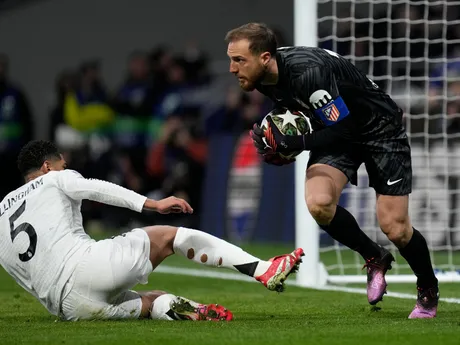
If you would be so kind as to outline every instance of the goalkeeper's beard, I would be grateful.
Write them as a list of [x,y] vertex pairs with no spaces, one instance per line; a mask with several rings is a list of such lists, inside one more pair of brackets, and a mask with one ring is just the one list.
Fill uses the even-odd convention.
[[254,91],[256,87],[258,84],[262,84],[266,78],[268,74],[268,66],[264,65],[262,65],[261,70],[256,73],[254,77],[250,79],[246,79],[247,81],[247,86],[243,88],[244,91],[251,92],[249,91]]

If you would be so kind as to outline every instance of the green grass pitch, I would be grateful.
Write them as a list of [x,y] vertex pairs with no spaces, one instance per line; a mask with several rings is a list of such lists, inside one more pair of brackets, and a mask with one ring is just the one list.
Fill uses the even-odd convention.
[[[407,318],[416,300],[399,299],[387,297],[380,304],[381,310],[373,311],[367,302],[366,295],[312,290],[288,286],[284,293],[280,294],[267,291],[261,284],[157,273],[152,273],[148,286],[139,286],[139,290],[160,289],[188,297],[201,302],[223,304],[234,312],[234,321],[228,323],[200,322],[161,322],[149,320],[118,321],[66,322],[58,321],[51,315],[31,296],[20,287],[0,268],[0,345],[15,344],[67,344],[71,345],[98,344],[104,345],[137,344],[177,345],[182,344],[249,344],[253,345],[284,344],[374,344],[397,345],[404,344],[459,344],[460,326],[460,305],[441,302],[437,319],[431,320],[408,320]],[[267,258],[291,249],[284,246],[259,245],[246,248],[260,257]],[[442,284],[441,289],[442,297],[460,298],[460,284]],[[177,256],[166,259],[166,265],[200,268],[200,266]],[[411,284],[392,284],[389,291],[415,294],[415,287]],[[232,272],[227,270],[218,270],[224,272]]]

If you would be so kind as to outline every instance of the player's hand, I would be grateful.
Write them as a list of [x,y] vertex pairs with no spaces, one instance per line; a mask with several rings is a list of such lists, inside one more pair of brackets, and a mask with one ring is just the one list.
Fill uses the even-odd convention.
[[183,199],[172,196],[167,198],[156,201],[156,200],[147,199],[144,205],[144,209],[155,211],[161,214],[178,213],[193,213],[192,207]]
[[250,131],[250,135],[253,141],[258,153],[262,155],[265,163],[278,166],[283,166],[295,162],[295,158],[286,158],[281,156],[275,152],[273,152],[272,148],[265,144],[265,140],[264,133],[261,127],[256,124],[254,124],[253,128],[254,129]]
[[250,132],[250,135],[256,148],[258,153],[262,155],[264,155],[271,152],[271,148],[270,147],[266,145],[265,140],[264,133],[262,129],[258,124],[254,124],[253,128]]
[[[275,125],[271,116],[267,116],[267,128],[264,133],[265,140],[267,144],[271,149],[272,152],[281,153],[288,153],[297,149],[289,146],[288,142],[292,141],[291,140],[287,140],[287,136],[281,133],[277,126]],[[294,136],[290,136],[290,139],[294,139]]]
[[250,131],[250,135],[259,154],[278,153],[288,153],[300,150],[304,150],[304,136],[286,136],[280,132],[269,115],[267,118],[267,128],[264,132],[261,127],[256,124],[254,125],[253,130]]
[[281,166],[289,164],[290,164],[296,161],[296,159],[294,158],[289,158],[283,157],[276,153],[265,153],[263,157],[265,163],[277,166]]

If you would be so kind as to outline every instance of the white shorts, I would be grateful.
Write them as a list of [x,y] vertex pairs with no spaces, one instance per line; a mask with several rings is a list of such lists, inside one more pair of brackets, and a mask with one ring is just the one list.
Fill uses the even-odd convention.
[[147,233],[141,229],[135,229],[127,233],[110,239],[94,242],[82,255],[74,272],[64,288],[60,317],[65,320],[118,319],[131,319],[140,317],[142,303],[139,293],[129,290],[138,284],[146,284],[153,268],[150,259],[150,243]]

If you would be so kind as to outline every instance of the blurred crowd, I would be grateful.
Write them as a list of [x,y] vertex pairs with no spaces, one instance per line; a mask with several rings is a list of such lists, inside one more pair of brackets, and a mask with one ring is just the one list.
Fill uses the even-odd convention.
[[[168,217],[167,223],[179,222],[184,225],[198,227],[201,204],[201,193],[207,165],[208,143],[211,137],[226,134],[242,136],[271,109],[271,103],[257,92],[243,94],[234,80],[229,83],[210,71],[210,61],[203,51],[191,43],[179,55],[167,46],[158,46],[150,51],[133,51],[127,59],[123,80],[115,90],[107,88],[101,73],[103,67],[98,60],[85,61],[62,72],[56,77],[55,87],[56,101],[49,114],[49,138],[58,144],[71,168],[79,171],[86,177],[108,180],[157,199],[171,195],[183,197],[191,203],[195,210],[195,216],[184,219]],[[410,1],[410,5],[398,3],[363,16],[369,20],[357,20],[345,11],[319,21],[319,45],[349,57],[378,84],[389,92],[404,109],[407,115],[407,127],[413,138],[425,138],[427,134],[458,133],[460,128],[460,6],[430,5],[425,2]],[[0,171],[0,198],[22,183],[15,168],[17,152],[23,144],[32,138],[33,118],[26,96],[8,76],[8,57],[0,54],[0,158],[4,166]],[[106,226],[116,228],[133,226],[133,222],[142,223],[163,222],[160,215],[135,215],[131,212],[120,210],[116,212],[100,204],[84,203],[85,220],[103,222]],[[280,45],[289,45],[280,35]],[[340,17],[333,24],[329,18]]]
[[[167,47],[161,46],[149,52],[135,51],[127,58],[124,81],[114,91],[107,88],[102,77],[100,64],[97,60],[85,61],[76,68],[63,71],[57,76],[55,86],[56,102],[49,114],[49,136],[61,149],[70,168],[77,170],[86,177],[108,180],[156,199],[174,195],[188,200],[195,209],[193,217],[174,219],[182,224],[197,227],[199,222],[202,186],[207,160],[207,143],[210,136],[226,134],[241,135],[270,110],[270,103],[259,93],[243,94],[236,82],[222,83],[218,77],[211,76],[207,56],[195,47],[187,47],[183,53],[177,54]],[[0,129],[0,159],[9,166],[14,167],[17,153],[22,144],[32,138],[32,118],[24,93],[8,79],[8,59],[4,54],[0,60]],[[86,221],[102,221],[106,226],[116,228],[141,223],[161,222],[161,215],[135,216],[132,212],[120,210],[116,212],[103,205],[92,203],[84,203],[84,212]],[[16,169],[0,169],[6,176],[0,180],[10,182],[1,184],[1,198],[20,183]],[[168,223],[174,222],[169,215]]]

